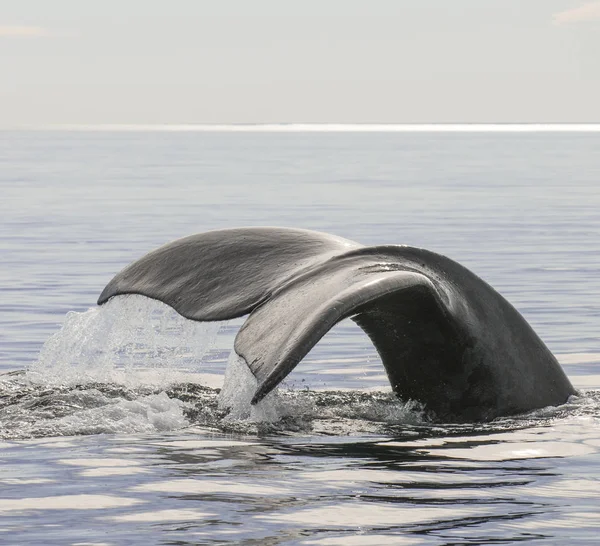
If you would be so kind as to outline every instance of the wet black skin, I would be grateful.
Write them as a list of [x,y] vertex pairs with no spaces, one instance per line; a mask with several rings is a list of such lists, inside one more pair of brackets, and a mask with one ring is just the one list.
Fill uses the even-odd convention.
[[252,403],[258,402],[282,381],[329,329],[342,319],[350,317],[367,333],[380,355],[393,390],[404,400],[418,400],[443,420],[464,421],[485,420],[564,403],[575,391],[556,359],[518,311],[495,290],[469,270],[445,256],[414,247],[393,245],[367,247],[332,235],[305,230],[266,227],[222,230],[193,235],[167,244],[132,263],[111,280],[97,301],[100,305],[119,294],[140,294],[162,301],[188,319],[203,321],[224,320],[250,314],[235,340],[235,351],[243,357],[259,383]]

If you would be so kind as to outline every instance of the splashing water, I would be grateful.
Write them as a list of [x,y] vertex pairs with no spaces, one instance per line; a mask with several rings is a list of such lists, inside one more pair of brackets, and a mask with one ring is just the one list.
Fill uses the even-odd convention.
[[115,297],[102,307],[94,308],[82,313],[69,312],[61,329],[44,344],[38,359],[27,368],[27,377],[34,382],[57,385],[71,385],[93,382],[129,384],[138,381],[148,381],[148,377],[136,372],[154,370],[154,382],[162,385],[178,378],[177,372],[198,372],[198,365],[215,346],[216,338],[224,323],[217,322],[197,322],[186,320],[169,307],[159,302],[137,295]]
[[[218,352],[218,334],[224,330],[224,324],[216,322],[201,323],[184,319],[171,308],[157,301],[136,295],[115,297],[103,306],[81,313],[69,312],[61,329],[47,340],[38,358],[25,372],[0,376],[0,437],[15,438],[81,434],[162,432],[181,429],[193,425],[242,434],[268,432],[314,432],[328,434],[378,433],[390,426],[427,423],[427,415],[419,404],[402,402],[389,392],[295,390],[285,385],[273,391],[253,407],[250,403],[258,383],[243,358],[230,349],[223,379],[226,352]],[[216,374],[205,374],[206,368],[211,368]],[[223,389],[214,388],[223,381]],[[221,360],[213,360],[216,353]]]
[[235,351],[231,351],[225,372],[223,387],[219,395],[219,405],[222,409],[230,411],[230,416],[241,419],[249,417],[250,413],[250,403],[257,386],[257,380],[251,372],[244,359],[235,353]]
[[223,387],[219,396],[219,408],[228,411],[226,421],[243,421],[272,423],[277,422],[289,414],[289,404],[279,394],[278,390],[272,391],[256,405],[251,405],[251,401],[256,391],[258,384],[256,379],[243,358],[231,351],[225,374]]

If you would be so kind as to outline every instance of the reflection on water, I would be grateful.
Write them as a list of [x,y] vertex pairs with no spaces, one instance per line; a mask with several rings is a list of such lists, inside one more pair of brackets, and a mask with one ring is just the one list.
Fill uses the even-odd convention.
[[[298,436],[228,437],[197,428],[184,433],[130,437],[109,436],[99,444],[94,436],[74,439],[66,444],[44,440],[6,442],[2,445],[3,475],[37,475],[35,499],[20,496],[27,483],[4,478],[0,514],[6,526],[21,526],[35,513],[37,528],[45,528],[49,540],[74,538],[70,528],[78,513],[84,513],[90,533],[98,533],[109,524],[114,541],[124,541],[132,533],[132,523],[139,540],[161,543],[151,537],[160,529],[161,541],[237,543],[252,540],[262,543],[342,544],[352,534],[352,543],[393,543],[446,543],[453,540],[486,543],[549,537],[569,539],[579,526],[589,529],[597,524],[597,507],[600,500],[600,479],[585,469],[600,449],[580,437],[581,429],[591,430],[576,418],[557,419],[550,425],[510,432],[482,433],[421,428],[410,430],[409,439],[388,437],[362,438]],[[505,457],[477,452],[493,442],[501,447]],[[21,530],[23,540],[34,540],[38,530]],[[564,447],[561,438],[566,434],[571,436]],[[473,458],[463,456],[468,449],[474,452]],[[569,461],[578,460],[576,471]]]

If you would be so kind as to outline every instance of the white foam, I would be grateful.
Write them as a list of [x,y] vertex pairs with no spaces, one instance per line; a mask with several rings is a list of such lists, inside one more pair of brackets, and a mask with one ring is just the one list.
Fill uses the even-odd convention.
[[84,410],[52,421],[50,425],[64,435],[77,434],[122,433],[141,433],[164,432],[178,430],[190,425],[183,413],[184,403],[179,400],[169,398],[166,393],[162,393],[145,396],[132,401],[120,399],[116,399],[101,407]]
[[219,322],[197,322],[184,319],[171,308],[159,302],[137,295],[113,297],[107,304],[82,313],[69,312],[60,330],[46,341],[37,360],[27,368],[27,377],[32,381],[45,384],[71,385],[92,382],[110,382],[130,385],[148,381],[148,375],[140,372],[154,371],[153,381],[162,384],[177,379],[178,374],[199,371],[199,364],[215,345],[217,335],[223,324]]
[[[110,397],[93,388],[83,391],[75,390],[60,395],[41,397],[13,406],[12,410],[0,416],[0,430],[16,438],[81,435],[86,434],[118,433],[131,434],[175,431],[190,426],[184,412],[188,404],[178,399],[170,398],[165,392],[140,396],[133,400],[120,397]],[[52,440],[52,448],[63,447],[72,447],[71,443]]]

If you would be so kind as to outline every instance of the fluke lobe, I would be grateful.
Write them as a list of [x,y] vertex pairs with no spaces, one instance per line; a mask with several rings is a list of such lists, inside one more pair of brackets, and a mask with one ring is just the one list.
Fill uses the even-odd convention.
[[339,321],[349,316],[367,333],[378,351],[393,389],[403,399],[418,400],[444,420],[486,420],[552,405],[560,405],[576,392],[556,359],[518,311],[483,280],[457,262],[428,250],[400,245],[366,246],[328,234],[291,228],[255,227],[219,230],[194,235],[168,243],[129,265],[111,280],[98,299],[99,305],[120,294],[140,294],[163,302],[188,319],[200,321],[226,320],[249,314],[235,340],[235,352],[243,358],[259,383],[252,403],[259,401],[282,381],[322,337]]

